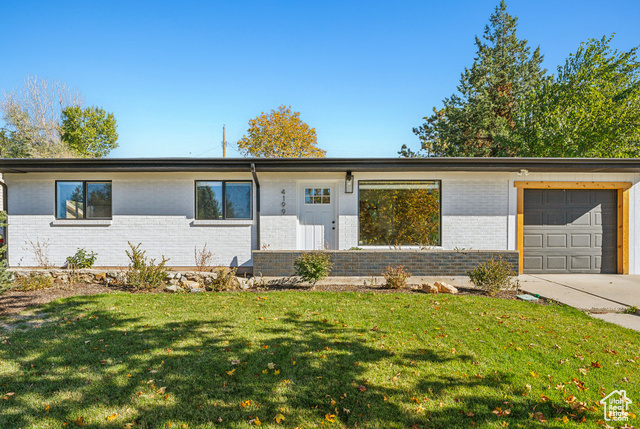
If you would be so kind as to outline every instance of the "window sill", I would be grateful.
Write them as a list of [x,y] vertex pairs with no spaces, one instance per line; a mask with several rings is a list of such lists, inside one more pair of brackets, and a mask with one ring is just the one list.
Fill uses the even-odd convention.
[[194,220],[191,222],[191,226],[220,226],[224,227],[239,226],[249,226],[253,225],[253,220],[249,219],[243,220],[235,220],[229,219],[227,220]]
[[71,220],[63,219],[57,219],[51,222],[51,226],[75,226],[94,227],[109,226],[113,223],[111,219],[87,219],[81,220],[69,219]]

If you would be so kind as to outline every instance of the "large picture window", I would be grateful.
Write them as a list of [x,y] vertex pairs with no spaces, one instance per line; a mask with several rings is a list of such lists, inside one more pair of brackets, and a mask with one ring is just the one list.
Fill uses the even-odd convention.
[[201,220],[244,219],[252,219],[252,182],[214,181],[196,181],[196,219]]
[[112,215],[112,190],[110,181],[56,181],[56,219],[111,219]]
[[440,181],[359,181],[359,245],[374,245],[397,246],[407,245],[428,246],[440,245],[441,233],[441,221]]

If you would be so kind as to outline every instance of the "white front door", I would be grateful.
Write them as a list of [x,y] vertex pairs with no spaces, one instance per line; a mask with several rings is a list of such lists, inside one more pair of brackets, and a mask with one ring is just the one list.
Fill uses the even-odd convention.
[[337,196],[335,193],[335,186],[330,183],[309,183],[301,185],[300,192],[301,197],[299,219],[300,228],[299,241],[300,250],[312,250],[335,249],[336,225],[335,205]]

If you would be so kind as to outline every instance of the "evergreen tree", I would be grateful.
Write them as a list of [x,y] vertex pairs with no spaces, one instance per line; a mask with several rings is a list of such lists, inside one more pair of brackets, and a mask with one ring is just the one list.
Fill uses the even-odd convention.
[[[531,53],[526,40],[516,37],[517,18],[508,14],[506,3],[502,0],[490,18],[490,22],[485,28],[482,39],[476,37],[477,53],[473,65],[462,73],[456,94],[443,100],[444,106],[425,119],[425,123],[413,131],[421,140],[422,148],[427,156],[518,156],[517,121],[525,101],[540,84],[546,72],[541,66],[542,56],[538,47]],[[405,156],[416,156],[415,152],[403,147],[399,154]]]

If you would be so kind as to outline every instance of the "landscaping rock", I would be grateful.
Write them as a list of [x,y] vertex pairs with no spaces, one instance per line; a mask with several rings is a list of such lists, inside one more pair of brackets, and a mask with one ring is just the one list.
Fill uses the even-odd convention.
[[165,286],[165,291],[172,293],[175,293],[179,291],[180,290],[179,286],[175,285]]
[[439,291],[437,286],[429,284],[423,284],[422,286],[422,290],[428,293],[435,294],[437,294]]
[[451,285],[447,283],[443,282],[435,282],[435,286],[438,290],[438,292],[443,293],[456,294],[458,293],[458,289]]
[[188,289],[195,288],[200,288],[200,283],[196,282],[198,281],[194,281],[184,280],[186,281],[182,281],[182,286],[183,286]]
[[117,274],[119,274],[115,271],[108,271],[106,274],[107,277],[115,279],[117,278]]
[[246,278],[237,278],[239,285],[240,288],[243,289],[249,289],[250,287]]
[[103,272],[104,273],[99,273],[95,274],[95,279],[98,281],[103,281],[105,280],[107,275]]
[[198,287],[194,287],[190,289],[191,294],[192,293],[201,293],[205,292],[205,289],[203,288]]
[[173,278],[169,280],[169,284],[172,285],[177,285],[175,286],[179,285],[179,281],[175,279],[174,280]]

